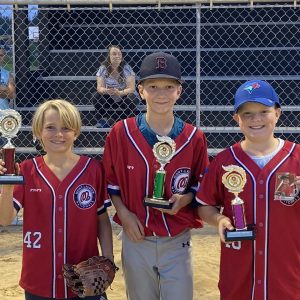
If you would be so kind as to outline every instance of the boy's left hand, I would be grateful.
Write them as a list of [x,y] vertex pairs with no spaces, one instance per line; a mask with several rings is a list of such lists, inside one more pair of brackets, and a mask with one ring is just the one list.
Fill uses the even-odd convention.
[[173,194],[171,198],[169,199],[169,203],[171,203],[173,204],[171,209],[155,208],[158,210],[164,213],[167,213],[171,215],[176,215],[180,210],[182,208],[188,205],[192,200],[192,196],[191,198],[192,193],[187,193],[189,194]]

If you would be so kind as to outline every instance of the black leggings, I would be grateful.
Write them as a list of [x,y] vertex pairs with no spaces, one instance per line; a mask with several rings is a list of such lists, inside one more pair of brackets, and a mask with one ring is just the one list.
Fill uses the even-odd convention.
[[132,116],[136,116],[136,106],[139,101],[139,99],[136,95],[132,94],[122,97],[122,100],[120,102],[116,102],[108,95],[104,95],[97,93],[95,103],[94,103],[96,111],[96,115],[97,121],[104,118],[111,119],[115,122],[121,119],[125,119]]
[[[56,300],[56,298],[47,298],[31,294],[29,292],[25,291],[25,300]],[[83,300],[81,299],[88,300],[103,300],[107,299],[107,297],[105,293],[103,295],[99,296],[90,296],[83,298],[77,297],[69,298],[67,299],[74,300]],[[64,299],[59,299],[62,300]]]

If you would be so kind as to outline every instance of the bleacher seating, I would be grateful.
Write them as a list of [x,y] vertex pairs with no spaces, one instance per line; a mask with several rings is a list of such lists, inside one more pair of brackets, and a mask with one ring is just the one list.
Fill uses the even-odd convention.
[[[241,135],[232,118],[232,104],[234,91],[244,81],[253,77],[267,80],[273,84],[282,101],[284,113],[276,131],[278,135],[300,142],[298,131],[299,121],[298,117],[300,93],[299,89],[300,67],[299,12],[291,7],[281,7],[269,6],[252,9],[246,6],[208,9],[204,7],[198,11],[193,6],[183,8],[164,9],[158,10],[145,8],[140,10],[122,8],[111,11],[100,9],[56,10],[45,10],[41,15],[40,25],[46,27],[40,34],[41,46],[43,50],[40,58],[42,68],[28,73],[29,82],[19,81],[16,87],[22,90],[25,84],[28,89],[27,96],[22,95],[16,99],[18,109],[22,112],[24,125],[20,134],[15,140],[20,152],[34,153],[30,141],[30,122],[35,106],[44,99],[55,98],[66,98],[77,104],[82,113],[84,126],[81,137],[76,142],[76,151],[93,155],[99,155],[103,149],[105,137],[110,128],[99,129],[95,127],[93,100],[95,96],[96,86],[95,74],[109,44],[118,44],[124,47],[125,60],[133,67],[138,76],[139,65],[144,55],[158,50],[167,51],[178,57],[183,67],[184,92],[175,109],[177,115],[203,129],[207,136],[210,154],[213,155],[226,146],[240,140]],[[200,19],[196,16],[200,10]],[[21,67],[18,61],[16,68]]]

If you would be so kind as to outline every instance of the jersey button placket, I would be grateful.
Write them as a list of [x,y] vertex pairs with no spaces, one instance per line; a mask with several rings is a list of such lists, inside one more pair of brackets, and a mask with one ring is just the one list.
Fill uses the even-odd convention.
[[265,258],[264,253],[262,250],[264,246],[264,241],[262,240],[262,236],[264,236],[263,229],[264,231],[264,223],[262,222],[257,223],[258,230],[260,233],[260,238],[261,239],[257,240],[255,256],[255,262],[256,266],[255,270],[256,284],[256,295],[257,299],[263,299],[264,289],[264,285],[262,284],[264,276],[264,265]]
[[255,273],[256,283],[255,281],[256,286],[255,299],[263,299],[264,291],[264,284],[263,284],[265,272],[264,268],[265,262],[264,248],[265,246],[265,215],[266,205],[265,201],[260,200],[266,200],[265,181],[261,176],[257,179],[256,202],[257,207],[256,212],[256,221],[257,235],[256,240],[255,263]]
[[56,285],[56,290],[57,292],[63,289],[63,277],[61,267],[63,265],[64,261],[64,221],[65,215],[64,217],[65,207],[64,195],[65,194],[60,191],[56,194],[56,238],[55,236],[56,242],[55,252],[56,262],[56,274],[57,278]]

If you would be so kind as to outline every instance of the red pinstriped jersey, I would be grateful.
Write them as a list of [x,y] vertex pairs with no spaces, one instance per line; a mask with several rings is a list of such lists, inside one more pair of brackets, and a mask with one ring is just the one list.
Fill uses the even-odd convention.
[[[197,217],[197,211],[190,206],[183,208],[175,215],[164,214],[150,207],[145,207],[143,203],[145,196],[152,197],[155,173],[160,167],[153,154],[152,148],[138,128],[134,117],[116,124],[111,131],[106,140],[103,162],[108,182],[108,189],[110,194],[118,194],[127,208],[136,215],[144,226],[146,235],[173,236],[178,234],[187,228],[194,228],[202,226],[201,220]],[[198,189],[199,175],[202,176],[208,163],[206,141],[204,134],[191,125],[185,124],[182,132],[175,138],[176,148],[176,153],[169,163],[164,168],[166,172],[165,189],[165,198],[168,199],[175,193],[183,193],[190,187],[196,191]],[[116,215],[114,220],[120,224],[120,221]]]
[[15,186],[14,193],[14,205],[17,210],[24,208],[23,216],[24,220],[23,227],[23,262],[20,283],[21,287],[33,294],[49,298],[65,298],[75,296],[66,286],[62,273],[62,264],[67,263],[76,263],[98,254],[97,239],[97,216],[106,211],[106,207],[110,205],[106,192],[105,181],[101,165],[98,161],[82,156],[79,161],[63,181],[59,180],[45,164],[43,157],[39,157],[21,162],[21,172],[24,176],[25,184]]
[[202,188],[197,194],[197,201],[202,204],[224,207],[224,215],[230,217],[233,223],[231,204],[234,195],[227,190],[222,183],[222,177],[225,172],[221,166],[236,165],[246,170],[247,181],[243,191],[238,196],[245,201],[245,211],[247,223],[256,225],[257,236],[255,241],[240,241],[221,245],[221,261],[219,286],[222,300],[300,300],[300,236],[297,231],[300,223],[300,202],[297,196],[291,201],[284,201],[274,200],[276,174],[289,172],[300,176],[300,146],[286,141],[283,147],[264,168],[260,168],[242,149],[240,144],[236,144],[218,155],[211,164],[202,182]]

